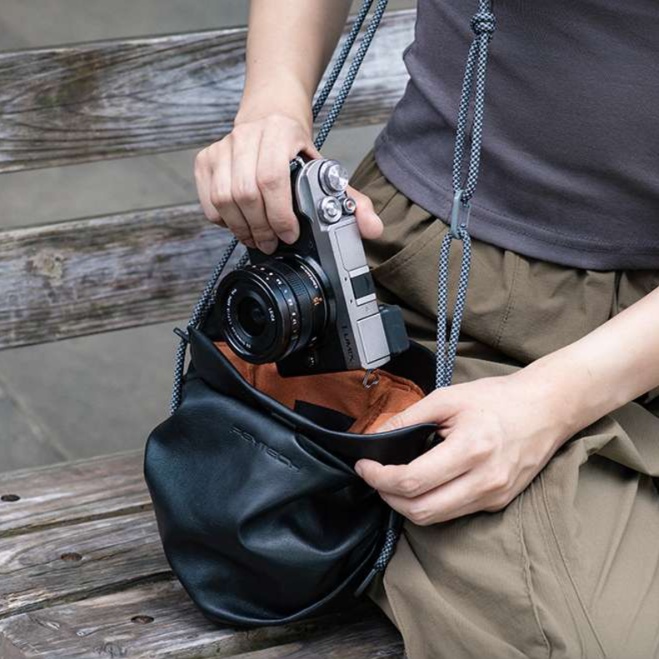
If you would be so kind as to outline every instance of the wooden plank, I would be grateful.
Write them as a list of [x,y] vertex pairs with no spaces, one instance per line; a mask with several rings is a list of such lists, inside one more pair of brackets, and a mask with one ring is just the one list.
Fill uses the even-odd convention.
[[151,503],[143,476],[141,451],[55,465],[39,469],[24,470],[0,474],[0,541],[23,534],[28,534],[56,527],[62,528],[81,523],[135,513],[151,509]]
[[3,277],[0,292],[0,349],[188,317],[202,288],[231,237],[229,233],[207,222],[196,204],[138,211],[131,213],[0,232],[0,271]]
[[[231,657],[245,653],[258,652],[252,657],[340,657],[344,659],[372,657],[402,657],[401,644],[397,632],[381,613],[368,603],[356,609],[331,617],[325,617],[285,626],[238,631],[213,625],[196,610],[176,581],[163,581],[142,585],[115,593],[61,604],[37,611],[16,615],[0,620],[0,656],[4,659],[88,659],[92,657],[124,657],[128,659],[194,659],[208,657]],[[360,642],[364,650],[359,653]]]
[[[94,43],[0,54],[0,172],[27,169],[205,145],[218,139],[231,129],[243,85],[245,30],[233,28],[178,35]],[[407,78],[400,54],[413,38],[414,9],[388,13],[384,19],[340,119],[342,126],[366,125],[384,121],[401,95]]]
[[15,614],[44,608],[60,602],[87,598],[94,595],[122,590],[137,583],[172,578],[171,570],[164,556],[153,511],[105,517],[73,525],[55,526],[39,532],[0,538],[0,619]]
[[339,659],[405,659],[405,653],[402,638],[395,628],[385,620],[355,620],[346,626],[326,628],[310,637],[264,649],[233,655],[231,659],[313,659],[335,657]]

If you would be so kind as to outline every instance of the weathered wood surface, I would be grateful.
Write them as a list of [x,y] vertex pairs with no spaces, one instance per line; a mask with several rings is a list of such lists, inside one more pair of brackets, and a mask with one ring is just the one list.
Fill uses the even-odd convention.
[[130,514],[151,509],[151,502],[144,483],[141,452],[130,452],[41,468],[0,473],[0,538],[5,540],[16,535],[42,531],[55,526],[61,527],[119,515]]
[[238,631],[213,625],[199,613],[176,581],[168,580],[134,587],[111,594],[68,602],[0,620],[0,656],[4,659],[80,659],[120,657],[128,659],[192,659],[214,657],[322,659],[333,657],[340,659],[362,659],[403,656],[401,639],[393,627],[373,606],[364,606],[341,615],[325,617],[285,626]]
[[0,232],[0,349],[37,343],[180,318],[188,316],[202,288],[231,237],[228,232],[207,222],[196,203],[117,215]]
[[[177,35],[95,43],[0,54],[0,172],[34,168],[200,146],[218,139],[231,128],[243,86],[245,31],[242,27]],[[340,118],[343,127],[383,122],[402,93],[407,77],[400,54],[413,38],[414,10],[403,10],[386,15]]]
[[[123,657],[130,659],[191,659],[195,657],[239,657],[243,659],[339,657],[343,659],[403,656],[401,639],[391,624],[368,601],[351,611],[281,627],[238,631],[213,625],[200,614],[170,572],[162,551],[145,484],[138,476],[142,469],[142,453],[133,453],[0,476],[0,658],[5,659],[68,659]],[[61,512],[61,525],[56,520],[57,510]]]
[[111,592],[140,582],[171,578],[171,571],[162,552],[153,512],[106,517],[75,525],[73,529],[69,526],[52,527],[38,533],[24,534],[2,539],[0,558],[0,618],[45,607],[69,599]]

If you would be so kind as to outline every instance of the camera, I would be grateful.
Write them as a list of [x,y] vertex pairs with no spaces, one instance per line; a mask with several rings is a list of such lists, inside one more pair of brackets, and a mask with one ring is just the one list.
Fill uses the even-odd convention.
[[230,272],[218,285],[215,309],[218,315],[221,335],[232,350],[246,361],[257,364],[275,362],[282,377],[358,369],[372,370],[387,363],[392,356],[408,349],[409,343],[400,307],[378,303],[355,216],[356,202],[347,194],[348,176],[346,169],[336,160],[318,159],[306,160],[298,156],[291,164],[291,181],[294,210],[300,225],[300,236],[291,246],[280,241],[273,255],[267,255],[256,249],[248,249],[250,264]]

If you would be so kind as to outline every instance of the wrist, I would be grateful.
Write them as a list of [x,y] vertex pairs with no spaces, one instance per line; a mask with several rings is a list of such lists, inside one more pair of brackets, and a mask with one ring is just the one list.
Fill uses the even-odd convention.
[[299,123],[311,138],[313,134],[312,96],[298,80],[279,78],[275,80],[271,79],[263,84],[247,83],[234,121],[235,125],[261,120],[268,116],[275,115],[283,115]]
[[589,417],[583,389],[581,383],[573,377],[572,367],[556,354],[551,354],[540,359],[511,375],[527,396],[531,396],[533,401],[537,401],[536,408],[539,423],[544,424],[551,428],[551,434],[556,449],[573,435],[591,422]]
[[546,398],[548,408],[554,416],[562,434],[568,438],[611,411],[623,405],[631,399],[620,382],[611,382],[605,372],[600,372],[598,365],[601,359],[596,359],[581,343],[575,343],[547,355],[532,363],[515,374],[525,387],[533,387]]

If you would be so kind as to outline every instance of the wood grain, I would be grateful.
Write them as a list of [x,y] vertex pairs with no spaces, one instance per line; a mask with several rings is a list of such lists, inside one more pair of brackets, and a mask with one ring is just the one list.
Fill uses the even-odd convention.
[[39,609],[67,600],[86,598],[92,595],[122,590],[139,582],[173,578],[163,552],[153,511],[102,518],[72,526],[51,527],[40,532],[0,539],[0,619],[18,613]]
[[370,617],[363,619],[355,619],[349,624],[340,627],[334,626],[322,630],[310,637],[264,649],[233,655],[231,659],[309,659],[326,658],[349,659],[404,659],[405,655],[402,638],[395,628],[385,620],[377,620]]
[[[194,659],[208,657],[229,657],[263,651],[255,657],[295,656],[313,658],[338,656],[342,659],[402,656],[400,640],[396,630],[374,606],[367,602],[355,609],[335,616],[327,616],[285,626],[243,630],[218,627],[205,619],[194,607],[178,582],[171,580],[139,585],[119,592],[63,603],[40,610],[15,615],[0,621],[0,656],[4,659],[69,659],[123,657],[130,659]],[[350,648],[350,654],[342,654],[341,648]],[[364,653],[358,653],[362,638]],[[290,654],[279,654],[278,646],[283,646],[282,651]]]
[[[102,42],[0,54],[0,172],[12,171],[201,146],[217,140],[231,129],[243,85],[245,28],[232,28],[158,37]],[[340,118],[340,126],[355,126],[383,122],[401,95],[407,78],[400,54],[413,38],[414,9],[388,13],[383,21]]]
[[143,476],[143,458],[141,450],[127,453],[56,465],[39,469],[25,470],[0,474],[0,543],[8,538],[56,527],[64,528],[78,523],[124,515],[151,509],[151,503]]
[[196,204],[132,212],[127,214],[64,222],[44,226],[0,232],[0,271],[3,275],[0,290],[0,349],[188,317],[202,288],[231,237],[229,233],[207,222]]

